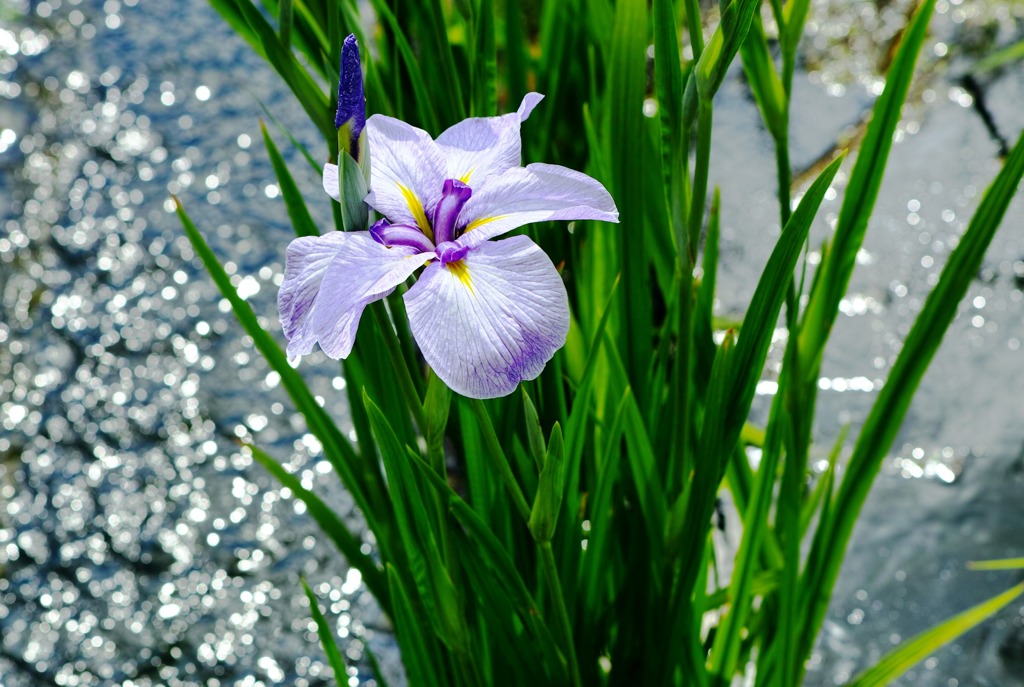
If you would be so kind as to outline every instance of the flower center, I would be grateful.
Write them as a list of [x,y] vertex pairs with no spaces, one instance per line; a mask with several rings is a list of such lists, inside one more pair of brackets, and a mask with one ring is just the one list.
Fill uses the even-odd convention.
[[435,249],[435,254],[443,265],[445,265],[459,261],[465,256],[469,249],[465,246],[459,244],[453,241],[448,241],[438,245]]
[[472,195],[472,190],[468,185],[458,179],[447,179],[444,183],[441,199],[435,207],[432,220],[432,226],[435,240],[438,246],[455,239],[456,224],[463,207]]

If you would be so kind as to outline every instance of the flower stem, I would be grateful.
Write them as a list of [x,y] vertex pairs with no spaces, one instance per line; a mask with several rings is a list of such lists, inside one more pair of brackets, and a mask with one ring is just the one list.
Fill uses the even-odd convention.
[[699,105],[696,154],[689,220],[689,244],[694,252],[699,242],[704,216],[707,191],[710,159],[712,116],[712,107],[711,103],[702,99]]
[[529,522],[531,509],[512,471],[506,456],[496,435],[488,413],[482,402],[478,399],[472,399],[471,403],[479,425],[486,446],[486,450],[505,485],[517,510],[525,522]]
[[555,618],[558,630],[561,635],[573,685],[578,687],[582,685],[569,618],[563,595],[559,576],[550,541],[543,541],[538,544],[544,574],[551,591]]
[[422,432],[426,431],[426,426],[422,401],[417,391],[407,364],[402,354],[399,342],[392,323],[385,310],[382,302],[371,303],[370,307],[383,339],[401,388],[418,428]]

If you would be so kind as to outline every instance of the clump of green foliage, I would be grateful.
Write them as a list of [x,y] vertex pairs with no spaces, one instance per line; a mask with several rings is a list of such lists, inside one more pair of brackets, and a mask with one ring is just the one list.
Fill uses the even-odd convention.
[[[743,673],[757,686],[800,685],[859,511],[924,373],[957,310],[1024,172],[1024,143],[1018,142],[985,195],[908,335],[842,469],[836,464],[846,435],[833,448],[828,468],[812,480],[809,459],[821,361],[870,219],[935,0],[921,1],[900,41],[849,175],[838,220],[816,268],[802,259],[814,217],[843,160],[840,155],[818,174],[792,210],[789,120],[797,52],[810,0],[721,0],[715,27],[702,27],[698,0],[454,0],[371,0],[377,23],[366,35],[357,0],[210,0],[217,10],[281,76],[325,139],[323,149],[306,154],[314,168],[338,155],[332,100],[343,35],[353,32],[374,57],[365,61],[367,106],[436,133],[467,116],[490,116],[535,89],[548,97],[524,136],[524,156],[583,169],[609,187],[621,214],[621,226],[578,222],[571,232],[529,228],[530,235],[564,268],[573,319],[568,341],[541,377],[507,398],[483,402],[455,396],[424,367],[411,340],[399,291],[370,308],[353,355],[343,362],[357,442],[348,442],[287,361],[274,333],[263,330],[182,208],[178,212],[201,258],[290,395],[374,533],[378,555],[363,554],[362,543],[319,498],[256,446],[252,454],[292,491],[355,568],[394,624],[407,675],[413,685],[729,685]],[[765,263],[742,323],[716,340],[713,308],[719,240],[719,202],[744,202],[709,192],[714,97],[737,55],[776,149],[781,235]],[[1016,598],[1019,586],[903,644],[851,684],[885,685],[927,654]],[[711,534],[716,497],[728,489],[744,524],[730,579],[718,583]],[[765,427],[748,424],[750,406],[780,316],[788,332],[778,386]],[[297,234],[320,234],[306,207],[307,198],[328,202],[317,190],[300,191],[268,131],[263,136]],[[309,594],[324,647],[342,686],[345,672],[328,623]],[[451,460],[464,478],[456,490],[446,471]],[[644,116],[644,99],[657,101],[657,117]],[[761,449],[756,470],[747,458],[748,446]],[[694,59],[681,58],[684,32]],[[337,228],[342,229],[342,208],[334,205]]]

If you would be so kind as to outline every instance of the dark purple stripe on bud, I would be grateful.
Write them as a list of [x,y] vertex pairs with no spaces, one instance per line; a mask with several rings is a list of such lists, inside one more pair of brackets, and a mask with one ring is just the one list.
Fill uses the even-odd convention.
[[453,241],[449,241],[438,244],[434,252],[443,265],[458,261],[464,258],[470,248]]
[[456,179],[448,179],[444,181],[442,197],[434,209],[432,225],[435,239],[439,245],[446,242],[454,240],[456,224],[461,210],[472,194],[471,188],[463,182]]
[[341,52],[338,94],[338,107],[335,120],[335,126],[340,129],[344,125],[349,124],[349,155],[358,160],[359,137],[365,125],[365,99],[358,44],[354,35],[350,34],[344,41]]
[[434,251],[434,245],[422,232],[419,228],[406,225],[392,225],[385,219],[381,219],[369,229],[370,236],[379,243],[388,247],[399,246],[415,247],[420,253]]

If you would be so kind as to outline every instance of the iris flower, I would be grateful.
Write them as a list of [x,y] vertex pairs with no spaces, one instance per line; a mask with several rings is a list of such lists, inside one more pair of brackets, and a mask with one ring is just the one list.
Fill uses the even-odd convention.
[[[558,271],[540,247],[525,235],[491,240],[534,221],[590,219],[617,222],[618,214],[612,198],[600,183],[584,174],[560,166],[534,163],[521,168],[520,125],[544,96],[530,92],[516,112],[497,117],[467,119],[446,130],[434,141],[426,132],[394,118],[375,114],[365,122],[370,162],[370,191],[364,201],[383,217],[367,231],[339,232],[296,239],[288,246],[284,281],[279,294],[279,310],[291,358],[310,353],[317,343],[330,358],[344,359],[351,351],[361,313],[368,304],[389,294],[422,267],[426,267],[404,297],[410,327],[427,363],[452,390],[472,398],[491,398],[510,394],[522,380],[534,380],[565,341],[569,326],[568,296]],[[322,178],[326,192],[339,200],[337,165],[327,164]]]

